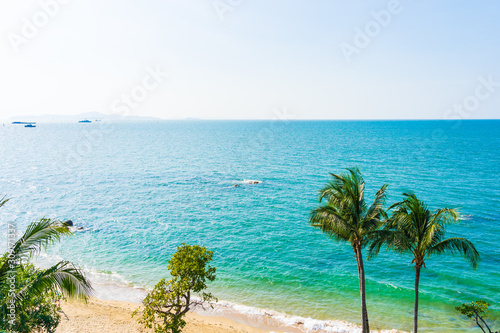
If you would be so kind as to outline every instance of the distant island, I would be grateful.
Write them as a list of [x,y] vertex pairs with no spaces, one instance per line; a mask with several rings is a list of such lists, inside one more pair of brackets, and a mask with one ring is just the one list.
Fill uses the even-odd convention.
[[109,120],[114,121],[122,121],[126,122],[133,121],[158,121],[163,120],[155,117],[139,116],[123,116],[115,114],[105,114],[97,112],[88,112],[74,115],[54,115],[48,114],[36,116],[21,116],[11,117],[9,120],[14,124],[25,124],[38,122],[39,123],[90,123],[93,121]]

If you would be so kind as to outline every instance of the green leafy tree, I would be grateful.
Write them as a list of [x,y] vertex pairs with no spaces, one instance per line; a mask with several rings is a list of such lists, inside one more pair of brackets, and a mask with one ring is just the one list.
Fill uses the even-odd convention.
[[[206,281],[214,281],[216,277],[216,268],[209,265],[213,257],[213,252],[208,250],[204,247],[187,245],[183,243],[177,250],[172,257],[167,267],[170,271],[171,278],[168,282],[162,279],[146,297],[143,301],[144,308],[139,323],[144,324],[148,328],[153,328],[156,333],[161,333],[165,332],[174,333],[180,333],[186,324],[184,317],[187,312],[192,308],[199,305],[202,307],[204,302],[215,300],[212,294],[203,291],[207,288]],[[199,299],[193,299],[193,292],[198,294],[202,297]],[[139,312],[140,308],[131,315],[134,316]]]
[[[461,306],[454,308],[459,312],[469,318],[473,318],[478,327],[485,333],[487,328],[488,333],[493,333],[488,325],[484,319],[486,315],[487,310],[490,304],[481,300],[475,301],[477,302],[463,303]],[[494,332],[497,333],[499,332]]]
[[[55,242],[60,240],[62,236],[72,234],[68,227],[62,222],[44,218],[29,225],[21,238],[16,241],[6,254],[0,258],[0,328],[6,330],[27,333],[37,330],[44,330],[48,332],[53,332],[60,319],[56,311],[58,307],[52,302],[62,297],[66,297],[86,300],[91,294],[93,290],[90,283],[85,277],[81,271],[68,261],[61,261],[46,269],[37,269],[28,261]],[[0,202],[0,208],[8,201],[3,198]]]
[[346,173],[337,175],[331,174],[333,179],[321,190],[319,198],[320,206],[311,212],[310,221],[311,225],[319,228],[330,237],[336,240],[349,242],[354,251],[357,263],[361,301],[362,317],[362,333],[369,333],[369,323],[366,305],[365,278],[362,250],[367,244],[370,236],[381,224],[381,218],[385,217],[384,204],[387,185],[382,186],[377,192],[372,204],[368,206],[364,196],[365,183],[360,172],[357,168],[351,168]]
[[459,215],[456,210],[447,208],[430,211],[424,202],[420,201],[415,194],[409,194],[405,193],[403,201],[394,204],[389,208],[394,210],[382,229],[374,233],[374,238],[369,250],[369,258],[377,255],[383,246],[401,253],[408,252],[413,256],[412,264],[414,264],[416,273],[415,282],[414,325],[414,333],[418,332],[419,283],[421,270],[430,256],[442,254],[462,255],[475,269],[480,257],[478,252],[472,243],[468,239],[455,237],[445,239],[445,230],[447,225],[457,222]]

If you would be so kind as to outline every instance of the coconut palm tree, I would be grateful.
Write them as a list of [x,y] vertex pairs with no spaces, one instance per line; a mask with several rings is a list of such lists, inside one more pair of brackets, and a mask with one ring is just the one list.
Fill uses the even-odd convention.
[[[12,277],[21,272],[26,273],[26,264],[31,258],[50,245],[59,240],[63,236],[72,234],[67,225],[55,220],[43,218],[29,225],[21,238],[17,240],[9,250],[0,260],[0,316],[4,321],[7,316],[7,305],[15,302],[16,312],[22,312],[24,307],[32,296],[47,293],[59,293],[67,297],[86,300],[93,292],[91,284],[81,271],[68,261],[61,261],[46,269],[37,269],[35,275],[28,278],[22,287],[15,288],[15,293],[11,289]],[[4,197],[0,202],[0,207],[8,201]]]
[[444,208],[430,211],[426,204],[418,199],[415,194],[404,193],[404,200],[393,204],[389,209],[395,209],[381,230],[374,233],[374,238],[369,249],[369,258],[377,255],[383,246],[401,253],[408,252],[414,257],[411,263],[415,265],[416,276],[415,281],[414,326],[414,332],[418,332],[418,310],[419,284],[421,268],[425,266],[426,260],[433,255],[443,254],[462,255],[475,269],[480,257],[478,252],[472,243],[468,239],[455,237],[445,239],[445,230],[447,225],[457,222],[459,215],[455,209]]
[[362,333],[369,333],[369,323],[366,305],[365,286],[365,277],[362,253],[362,249],[367,245],[368,237],[381,226],[381,218],[386,216],[383,207],[385,200],[385,192],[387,185],[382,186],[377,192],[373,202],[369,207],[364,198],[365,183],[360,172],[357,168],[351,168],[346,173],[337,175],[331,173],[332,179],[320,192],[319,201],[321,205],[312,211],[310,217],[311,225],[319,228],[330,237],[336,240],[349,242],[354,250],[357,263],[361,299],[362,321]]

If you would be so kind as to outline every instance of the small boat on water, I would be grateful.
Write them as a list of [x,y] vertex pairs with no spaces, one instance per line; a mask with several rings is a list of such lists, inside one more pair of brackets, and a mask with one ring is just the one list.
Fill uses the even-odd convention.
[[32,128],[36,127],[36,125],[34,124],[27,124],[23,127]]
[[80,120],[79,123],[90,123],[93,122],[87,119],[83,120]]

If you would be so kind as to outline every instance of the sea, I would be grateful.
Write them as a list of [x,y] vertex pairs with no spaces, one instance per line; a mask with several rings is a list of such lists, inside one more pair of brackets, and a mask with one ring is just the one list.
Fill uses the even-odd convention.
[[[205,246],[213,252],[217,278],[208,288],[223,306],[257,321],[275,320],[305,332],[350,332],[356,329],[335,327],[336,320],[357,324],[361,323],[359,286],[354,252],[348,244],[331,239],[309,224],[310,211],[319,205],[318,191],[336,174],[358,166],[366,183],[366,198],[370,202],[381,185],[389,184],[386,207],[402,199],[402,193],[412,191],[432,209],[447,207],[459,209],[461,216],[460,222],[447,228],[449,237],[465,237],[474,243],[482,259],[475,271],[463,258],[449,255],[433,256],[427,260],[420,279],[419,329],[423,332],[478,332],[472,321],[460,315],[454,308],[465,302],[484,300],[491,304],[487,319],[493,329],[500,329],[500,120],[420,121],[292,121],[278,119],[256,121],[182,120],[141,122],[39,123],[34,129],[8,123],[0,127],[0,195],[12,198],[0,211],[2,249],[6,250],[7,227],[14,224],[20,235],[29,223],[43,217],[74,221],[75,232],[43,253],[40,260],[48,262],[68,260],[81,267],[94,279],[103,298],[137,301],[161,279],[170,277],[167,266],[171,256],[182,243]],[[365,261],[367,305],[372,329],[412,331],[415,272],[410,255],[383,251],[375,258]]]

